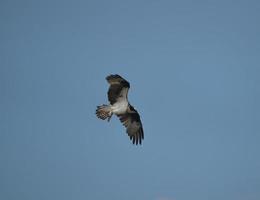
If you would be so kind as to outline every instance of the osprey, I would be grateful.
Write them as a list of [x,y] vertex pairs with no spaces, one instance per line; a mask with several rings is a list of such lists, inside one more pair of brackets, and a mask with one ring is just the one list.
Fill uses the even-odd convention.
[[127,97],[130,86],[129,82],[120,76],[116,74],[117,75],[110,75],[106,77],[106,79],[110,85],[109,89],[107,93],[110,104],[109,105],[105,105],[97,106],[96,114],[98,118],[102,119],[103,120],[108,119],[108,121],[110,120],[113,114],[115,114],[126,128],[126,131],[128,135],[132,141],[132,143],[137,145],[142,143],[142,141],[144,137],[143,129],[139,114],[138,113],[134,108],[128,101],[128,97]]

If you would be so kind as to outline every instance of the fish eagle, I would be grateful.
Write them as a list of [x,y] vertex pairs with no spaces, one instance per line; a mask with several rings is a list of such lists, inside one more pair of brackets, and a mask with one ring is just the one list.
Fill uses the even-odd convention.
[[115,114],[126,128],[126,132],[132,141],[132,143],[137,145],[142,143],[143,138],[144,140],[144,134],[142,125],[139,114],[134,108],[128,101],[128,91],[130,87],[130,83],[120,76],[116,74],[114,75],[110,75],[106,77],[106,79],[110,85],[109,89],[107,93],[110,104],[108,105],[102,104],[104,105],[97,106],[96,113],[97,117],[103,120],[107,119],[110,120],[113,114]]

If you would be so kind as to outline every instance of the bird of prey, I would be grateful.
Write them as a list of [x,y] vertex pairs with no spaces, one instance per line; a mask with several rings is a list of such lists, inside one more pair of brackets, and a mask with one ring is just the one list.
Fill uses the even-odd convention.
[[113,114],[115,114],[126,128],[126,132],[132,141],[132,143],[137,145],[142,143],[144,136],[143,129],[139,114],[134,108],[128,101],[128,91],[130,87],[130,83],[120,76],[116,74],[114,75],[110,75],[106,77],[106,79],[110,85],[109,89],[107,93],[110,104],[108,105],[102,104],[104,105],[97,106],[96,113],[97,117],[103,120],[107,119],[110,120]]

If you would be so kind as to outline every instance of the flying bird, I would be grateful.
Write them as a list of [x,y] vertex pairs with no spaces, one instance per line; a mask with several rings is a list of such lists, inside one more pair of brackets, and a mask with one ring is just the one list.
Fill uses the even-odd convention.
[[115,74],[116,75],[110,75],[106,77],[107,82],[110,84],[109,89],[107,93],[110,104],[108,105],[102,104],[104,105],[97,106],[96,113],[97,117],[103,120],[107,119],[109,122],[113,114],[115,114],[126,128],[126,132],[132,141],[132,143],[137,145],[142,143],[143,138],[144,140],[144,135],[143,128],[139,114],[129,102],[128,99],[128,92],[130,85],[128,81],[127,81],[119,75]]

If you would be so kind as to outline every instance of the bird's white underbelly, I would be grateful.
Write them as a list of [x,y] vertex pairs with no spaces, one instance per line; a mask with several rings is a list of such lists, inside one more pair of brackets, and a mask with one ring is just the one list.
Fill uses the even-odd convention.
[[126,111],[128,106],[128,102],[126,101],[121,101],[117,102],[111,106],[112,110],[113,113],[118,115],[119,114],[124,114]]

